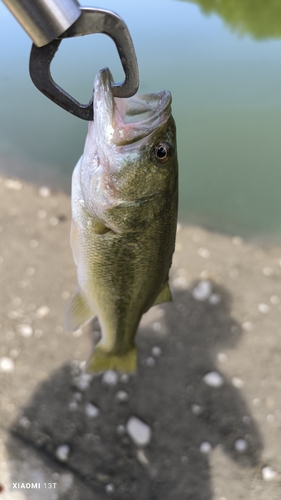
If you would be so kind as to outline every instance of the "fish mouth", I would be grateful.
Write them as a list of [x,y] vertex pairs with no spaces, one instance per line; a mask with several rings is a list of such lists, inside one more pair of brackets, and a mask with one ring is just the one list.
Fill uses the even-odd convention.
[[137,141],[151,134],[157,128],[165,123],[171,115],[171,104],[172,100],[170,92],[165,90],[157,93],[138,95],[127,98],[122,98],[114,97],[112,85],[114,82],[110,71],[107,67],[98,72],[94,85],[94,120],[97,125],[97,130],[101,131],[108,141],[120,145],[129,144]]

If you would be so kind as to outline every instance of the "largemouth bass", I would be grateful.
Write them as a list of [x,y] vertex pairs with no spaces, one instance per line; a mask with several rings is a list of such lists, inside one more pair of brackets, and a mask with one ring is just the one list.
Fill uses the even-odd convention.
[[111,369],[127,372],[136,372],[137,358],[135,335],[142,316],[152,305],[171,300],[168,277],[174,251],[177,217],[178,191],[178,173],[176,147],[176,126],[171,114],[171,94],[167,91],[125,99],[114,98],[111,85],[113,80],[108,68],[99,71],[94,84],[94,121],[90,123],[83,153],[74,170],[72,180],[72,214],[71,245],[77,269],[79,288],[66,308],[65,327],[67,331],[74,331],[97,315],[101,326],[102,336],[87,365],[87,371],[99,372]]

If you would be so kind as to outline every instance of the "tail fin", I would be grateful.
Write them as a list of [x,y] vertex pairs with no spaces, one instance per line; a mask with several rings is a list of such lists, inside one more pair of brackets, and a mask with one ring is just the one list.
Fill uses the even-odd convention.
[[137,352],[136,347],[134,347],[125,353],[119,354],[107,352],[102,349],[102,347],[97,346],[89,361],[87,365],[86,371],[90,373],[93,372],[98,373],[106,371],[110,369],[121,372],[133,373],[136,372],[137,366]]

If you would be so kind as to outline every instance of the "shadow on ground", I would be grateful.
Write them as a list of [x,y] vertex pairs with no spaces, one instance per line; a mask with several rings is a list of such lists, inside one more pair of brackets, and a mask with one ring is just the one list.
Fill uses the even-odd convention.
[[[241,328],[230,315],[230,298],[225,289],[216,286],[214,291],[222,298],[218,304],[195,300],[192,293],[197,283],[189,290],[174,293],[174,303],[161,306],[163,314],[156,322],[140,329],[138,336],[139,362],[138,373],[127,380],[119,379],[116,385],[111,386],[103,384],[101,375],[89,379],[83,373],[78,363],[73,362],[60,368],[39,388],[23,412],[24,417],[15,422],[11,431],[11,442],[8,448],[12,461],[16,458],[15,437],[44,457],[55,471],[61,470],[62,465],[57,462],[55,453],[58,446],[67,444],[70,448],[69,460],[62,466],[73,474],[74,480],[87,487],[88,495],[83,493],[83,500],[93,499],[93,492],[99,499],[108,498],[105,485],[114,484],[114,490],[110,496],[115,499],[156,500],[212,500],[209,454],[201,451],[202,442],[207,442],[214,448],[220,444],[225,453],[244,467],[256,466],[262,446],[260,435],[241,394],[223,375],[223,385],[217,388],[208,386],[203,379],[207,372],[219,371],[216,365],[216,356],[222,349],[235,348],[242,334]],[[152,440],[141,452],[131,440],[123,428],[131,416],[137,416],[152,428]],[[90,402],[97,406],[101,412],[95,419],[86,416],[85,405]],[[126,402],[119,402],[116,396],[120,390],[128,392],[129,397]],[[236,450],[237,439],[245,439],[247,446],[243,452]],[[155,346],[161,347],[161,355],[153,358],[150,353]],[[73,498],[69,492],[65,497],[62,493],[59,498]],[[16,476],[11,481],[19,481]]]

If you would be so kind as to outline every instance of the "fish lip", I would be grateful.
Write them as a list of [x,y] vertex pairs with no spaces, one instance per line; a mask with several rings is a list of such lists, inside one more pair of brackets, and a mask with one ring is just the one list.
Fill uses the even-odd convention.
[[[171,93],[166,90],[161,91],[157,93],[136,95],[128,98],[120,98],[114,97],[112,85],[114,81],[110,71],[107,67],[98,72],[94,85],[94,120],[98,122],[98,129],[102,132],[111,129],[110,137],[115,144],[129,144],[147,136],[157,128],[166,122],[171,114],[171,104],[172,100]],[[136,119],[130,120],[131,116]]]
[[[138,126],[138,124],[145,125],[152,124],[158,120],[160,116],[164,115],[167,110],[170,115],[170,108],[172,100],[170,91],[164,90],[157,93],[151,94],[142,94],[134,96],[130,98],[126,99],[127,108],[120,111],[118,104],[125,99],[116,98],[114,99],[115,105],[115,112],[118,112],[120,119],[123,123],[123,125],[126,125],[126,118],[133,116],[139,117],[141,118],[143,114],[147,114],[147,116],[140,120],[135,120],[130,123],[131,126]],[[139,111],[132,111],[130,108],[134,107],[134,105],[140,107]]]

